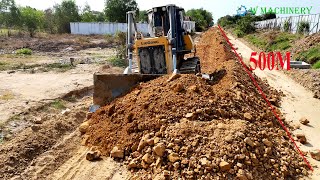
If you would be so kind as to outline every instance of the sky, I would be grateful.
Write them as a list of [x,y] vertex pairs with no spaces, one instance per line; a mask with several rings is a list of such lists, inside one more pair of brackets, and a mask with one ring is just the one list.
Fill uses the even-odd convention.
[[[170,4],[175,4],[187,10],[194,8],[203,8],[207,10],[213,14],[215,21],[219,18],[226,15],[232,15],[236,14],[237,8],[244,4],[248,9],[251,7],[258,7],[258,14],[260,14],[261,7],[267,7],[269,10],[269,7],[275,8],[278,7],[301,7],[306,8],[307,6],[310,10],[311,6],[312,6],[310,13],[315,14],[320,13],[320,0],[240,0],[178,0],[136,0],[139,6],[139,9],[144,10],[151,9],[149,8],[153,7]],[[39,9],[43,10],[53,6],[53,5],[61,2],[63,0],[15,0],[18,5],[26,6],[27,5]],[[102,11],[104,7],[105,0],[75,0],[78,6],[83,7],[87,1],[90,6],[93,10]],[[280,15],[283,16],[291,16],[289,15]]]

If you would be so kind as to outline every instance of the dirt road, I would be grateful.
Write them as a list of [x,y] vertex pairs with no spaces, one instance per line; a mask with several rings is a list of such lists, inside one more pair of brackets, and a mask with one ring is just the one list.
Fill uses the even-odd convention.
[[[281,110],[285,115],[287,120],[293,124],[299,124],[299,119],[303,117],[307,117],[310,122],[308,126],[301,125],[301,128],[291,133],[294,134],[301,133],[305,134],[307,139],[309,143],[306,145],[299,144],[302,151],[308,151],[314,149],[320,149],[319,138],[320,140],[320,123],[319,119],[320,115],[320,100],[313,98],[313,93],[294,81],[289,77],[279,71],[270,71],[268,70],[262,71],[259,69],[253,72],[259,77],[267,80],[270,85],[276,89],[281,91],[286,95],[282,99],[281,106]],[[237,52],[243,56],[245,62],[248,64],[251,53],[254,51],[239,40],[228,34],[228,38],[229,37],[234,46],[238,48]],[[314,172],[311,178],[314,179],[320,179],[320,162],[312,159],[308,152],[307,158],[311,163],[314,168]]]

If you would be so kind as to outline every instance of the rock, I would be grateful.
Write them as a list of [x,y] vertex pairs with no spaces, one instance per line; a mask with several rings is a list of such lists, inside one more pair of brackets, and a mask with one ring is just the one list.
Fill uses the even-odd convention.
[[307,140],[304,134],[297,134],[296,136],[298,139],[300,143],[305,144],[307,143]]
[[84,134],[88,131],[90,125],[89,121],[87,121],[83,123],[79,126],[79,131]]
[[229,143],[231,143],[233,141],[233,137],[230,135],[229,135],[225,137],[225,141]]
[[91,151],[87,152],[86,157],[86,158],[88,161],[92,161],[99,160],[101,156],[101,152],[97,150],[95,151]]
[[166,178],[164,174],[157,174],[154,178],[154,180],[166,180]]
[[142,159],[145,163],[150,164],[153,162],[152,156],[148,153],[146,154],[142,157]]
[[82,138],[81,145],[84,146],[86,145],[88,140],[90,136],[88,135],[84,135]]
[[180,92],[184,90],[184,88],[182,84],[180,83],[178,83],[173,86],[173,90],[176,92]]
[[147,142],[145,138],[142,138],[140,141],[139,145],[138,146],[137,151],[139,151],[140,152],[143,148],[144,150],[144,148],[147,144]]
[[252,147],[254,147],[255,146],[253,141],[248,137],[247,136],[244,140],[244,142],[251,146]]
[[223,161],[221,161],[219,165],[221,171],[227,171],[231,169],[231,165],[227,162]]
[[178,154],[176,153],[171,153],[170,155],[169,153],[168,160],[173,163],[180,160],[180,158]]
[[179,78],[180,76],[181,78],[181,75],[176,73],[173,73],[167,81],[168,82],[170,82],[174,80]]
[[306,125],[310,122],[309,121],[307,118],[303,117],[298,121],[302,124],[305,125]]
[[320,150],[318,149],[316,150],[314,150],[310,151],[310,154],[313,159],[320,161]]
[[180,168],[180,163],[179,162],[175,162],[173,165],[174,169],[177,170]]
[[246,177],[246,173],[243,171],[245,170],[239,169],[237,174],[237,178],[240,180],[246,180],[249,178]]
[[161,140],[160,139],[159,137],[155,137],[154,140],[154,144],[159,144],[157,143]]
[[166,149],[166,146],[162,143],[157,144],[154,148],[155,149],[153,149],[155,154],[161,157],[163,157]]
[[271,147],[269,147],[265,149],[265,153],[269,155],[269,153],[270,155],[272,151]]
[[185,117],[190,119],[191,118],[194,116],[194,113],[187,113],[185,116]]
[[271,147],[272,147],[273,143],[272,145],[272,142],[267,139],[263,139],[262,141],[266,146]]
[[134,159],[130,161],[127,167],[129,170],[135,168],[139,167],[138,166],[138,161],[135,159]]
[[146,141],[148,145],[153,146],[154,144],[154,139],[152,138],[153,139],[149,139]]
[[236,132],[236,136],[241,138],[245,138],[245,134],[244,134],[241,132]]
[[194,85],[192,86],[191,86],[187,89],[190,91],[194,92],[198,92],[199,90],[198,86]]
[[244,118],[249,121],[252,121],[252,117],[253,118],[251,114],[249,113],[244,113]]
[[37,132],[42,128],[38,125],[34,125],[32,126],[31,127],[32,131]]
[[110,156],[114,158],[123,158],[124,156],[124,149],[118,146],[115,146],[110,153]]
[[60,113],[63,115],[69,115],[71,111],[68,107],[67,109],[64,110]]

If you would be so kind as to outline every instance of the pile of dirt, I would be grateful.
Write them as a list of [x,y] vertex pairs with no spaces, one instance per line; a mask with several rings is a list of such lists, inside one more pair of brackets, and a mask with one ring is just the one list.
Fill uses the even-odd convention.
[[289,71],[284,71],[284,72],[297,82],[299,83],[306,88],[307,88],[313,92],[314,96],[314,98],[316,98],[320,99],[320,71],[316,69],[293,69]]
[[[203,35],[197,47],[197,51],[202,63],[202,70],[208,73],[212,73],[212,79],[208,80],[192,75],[175,76],[173,80],[168,81],[169,76],[165,76],[146,83],[142,83],[127,95],[117,99],[108,105],[98,110],[88,121],[89,126],[83,138],[84,143],[97,149],[104,155],[110,155],[116,159],[121,159],[133,173],[133,179],[176,179],[180,178],[193,179],[233,179],[237,177],[241,179],[260,179],[295,178],[302,175],[307,175],[306,165],[290,143],[285,132],[281,128],[257,90],[238,62],[217,28],[212,28]],[[271,88],[264,82],[257,80],[260,85],[274,106],[279,106],[280,94]]]

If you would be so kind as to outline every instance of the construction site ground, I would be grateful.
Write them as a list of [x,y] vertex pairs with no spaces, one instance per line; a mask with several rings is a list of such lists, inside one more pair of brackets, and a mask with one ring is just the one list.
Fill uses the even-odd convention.
[[[39,52],[43,58],[37,59],[38,63],[59,62],[63,59],[68,62],[70,57],[83,61],[94,56],[97,61],[91,60],[92,63],[77,63],[76,67],[64,72],[51,71],[45,72],[34,70],[31,72],[23,70],[15,70],[15,72],[4,71],[0,73],[0,119],[2,140],[0,146],[0,179],[98,179],[127,179],[133,176],[122,161],[115,161],[111,158],[103,156],[101,160],[92,162],[87,161],[85,157],[90,148],[82,145],[82,136],[78,129],[79,125],[86,120],[86,115],[92,102],[92,93],[91,89],[93,73],[97,71],[102,71],[106,73],[121,73],[123,69],[113,67],[104,63],[99,63],[101,59],[113,55],[113,49],[98,48],[73,50],[69,52],[70,48],[65,51],[61,49],[53,53],[47,53]],[[300,128],[292,132],[294,134],[303,132],[306,136],[309,144],[303,145],[298,143],[302,150],[306,151],[320,148],[318,143],[320,126],[318,119],[320,115],[320,100],[313,98],[313,93],[288,77],[284,73],[276,71],[255,71],[257,76],[268,81],[269,85],[285,94],[282,98],[280,110],[285,115],[287,123],[293,126],[298,125],[300,117],[307,117],[310,122],[308,126],[300,125]],[[241,42],[229,35],[231,41],[242,55],[248,62],[252,50]],[[314,169],[310,177],[302,177],[306,179],[320,179],[320,162],[312,159],[307,152],[307,157]],[[207,70],[216,65],[210,63],[204,65]],[[217,87],[229,86],[228,82],[221,81],[224,85],[218,84]],[[216,37],[206,37],[214,41]],[[222,55],[218,51],[216,56]],[[239,122],[241,128],[243,124]]]

